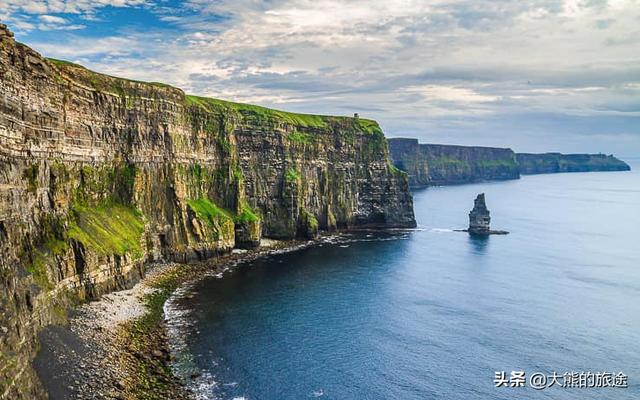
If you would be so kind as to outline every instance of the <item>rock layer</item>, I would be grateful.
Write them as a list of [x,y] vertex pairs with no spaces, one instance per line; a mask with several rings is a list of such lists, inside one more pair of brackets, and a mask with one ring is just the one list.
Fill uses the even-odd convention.
[[287,113],[264,108],[185,95],[181,90],[162,84],[141,82],[105,76],[67,62],[45,59],[28,47],[15,42],[7,27],[0,26],[0,246],[0,273],[0,398],[16,399],[45,397],[29,364],[36,348],[37,329],[62,317],[68,304],[126,287],[143,275],[146,263],[163,259],[183,262],[211,257],[237,246],[254,246],[262,235],[277,237],[316,236],[319,230],[359,227],[415,227],[415,223],[406,174],[392,167],[385,138],[376,122],[360,118],[328,117]]
[[419,144],[417,139],[392,138],[388,139],[391,156],[395,166],[408,173],[411,186],[416,187],[468,183],[486,180],[496,180],[519,179],[519,172],[514,153],[511,149],[505,148],[477,147],[431,144]]
[[474,201],[474,206],[469,215],[469,225],[468,232],[474,234],[488,234],[490,231],[490,213],[486,206],[485,199],[485,195],[486,194],[482,193],[477,195],[476,199]]
[[517,153],[516,157],[520,170],[521,174],[541,174],[550,173],[573,172],[610,171],[626,171],[630,170],[630,166],[612,155],[596,154],[572,154],[550,153],[535,154],[527,153]]
[[388,139],[391,157],[395,166],[408,173],[411,187],[418,187],[469,183],[487,180],[496,180],[519,179],[521,174],[534,174],[568,172],[607,171],[621,171],[630,170],[629,165],[611,155],[595,154],[572,154],[548,153],[540,154],[514,153],[511,149],[486,147],[447,145],[419,144],[417,139],[393,138]]

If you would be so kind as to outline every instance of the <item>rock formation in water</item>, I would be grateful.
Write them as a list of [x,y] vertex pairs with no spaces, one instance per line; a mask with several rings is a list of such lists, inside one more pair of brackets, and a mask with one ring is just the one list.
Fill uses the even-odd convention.
[[490,213],[486,206],[485,199],[485,193],[480,194],[478,194],[474,202],[474,206],[469,215],[469,227],[465,231],[473,235],[507,234],[509,232],[503,231],[490,230]]
[[596,154],[572,154],[550,153],[537,154],[525,153],[517,153],[516,157],[520,170],[521,174],[541,174],[550,173],[573,172],[612,171],[626,171],[630,170],[630,166],[612,155]]
[[486,206],[485,199],[485,193],[480,193],[482,194],[478,194],[474,202],[474,206],[469,215],[469,225],[468,232],[475,234],[487,234],[490,230],[490,213]]
[[368,119],[295,114],[254,106],[186,95],[181,90],[162,84],[141,82],[102,75],[67,62],[46,59],[30,48],[16,42],[5,26],[0,26],[0,250],[0,399],[32,399],[44,396],[30,367],[39,328],[57,319],[69,304],[128,286],[143,274],[147,263],[158,260],[190,261],[207,258],[239,246],[256,246],[262,235],[279,238],[312,237],[320,231],[356,227],[415,227],[407,176],[390,163],[386,139],[377,123]]
[[519,171],[514,152],[507,148],[477,147],[429,144],[419,144],[417,139],[392,138],[388,139],[391,156],[395,166],[409,174],[410,185],[414,187],[422,187],[426,186],[469,183],[486,180],[519,179]]
[[388,139],[391,158],[396,167],[408,173],[411,187],[418,187],[467,183],[487,180],[495,180],[518,179],[523,174],[600,171],[621,171],[630,170],[629,165],[611,155],[593,154],[568,154],[552,153],[538,154],[514,153],[511,149],[484,147],[448,145],[419,144],[417,139],[393,138]]

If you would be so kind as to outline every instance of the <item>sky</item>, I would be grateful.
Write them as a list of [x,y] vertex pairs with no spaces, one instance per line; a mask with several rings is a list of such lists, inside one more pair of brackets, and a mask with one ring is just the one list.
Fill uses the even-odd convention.
[[17,39],[47,56],[77,62],[95,71],[134,79],[164,82],[181,88],[188,93],[262,105],[290,111],[334,115],[359,115],[379,121],[388,137],[418,137],[422,142],[510,147],[517,151],[599,152],[640,157],[640,0],[298,0],[0,0],[0,19],[14,31]]

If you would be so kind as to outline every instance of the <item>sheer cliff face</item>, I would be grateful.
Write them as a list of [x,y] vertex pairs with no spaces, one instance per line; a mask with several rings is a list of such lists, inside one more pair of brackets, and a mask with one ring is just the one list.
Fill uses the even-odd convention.
[[611,155],[597,154],[571,154],[549,153],[540,154],[518,153],[516,156],[522,174],[540,174],[549,173],[572,172],[609,171],[629,171],[631,166]]
[[535,154],[525,153],[515,153],[510,149],[501,148],[424,144],[419,144],[417,139],[399,138],[388,139],[390,155],[396,167],[408,173],[410,185],[414,187],[423,187],[433,185],[445,185],[475,182],[485,180],[495,180],[518,179],[521,174],[537,174],[571,172],[608,171],[629,171],[631,166],[611,155],[597,154],[572,154],[550,153]]
[[190,96],[175,88],[107,77],[67,63],[45,59],[28,47],[15,43],[9,31],[0,26],[0,244],[3,254],[0,267],[0,398],[36,398],[42,396],[29,365],[38,328],[56,319],[68,303],[126,286],[143,274],[145,262],[162,259],[185,260],[205,258],[238,246],[254,246],[262,235],[286,238],[315,236],[319,229],[366,227],[415,227],[407,177],[390,164],[385,138],[375,122],[362,119],[302,115]]
[[409,174],[411,186],[418,187],[433,185],[457,184],[488,180],[519,179],[519,171],[514,152],[510,149],[502,148],[458,146],[452,145],[421,144],[415,139],[393,138],[389,140],[390,153],[394,163],[397,167]]

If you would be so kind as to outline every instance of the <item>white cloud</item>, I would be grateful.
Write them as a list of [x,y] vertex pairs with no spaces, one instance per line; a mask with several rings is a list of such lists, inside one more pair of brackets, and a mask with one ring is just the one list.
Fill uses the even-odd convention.
[[67,22],[68,21],[63,18],[59,17],[50,15],[43,15],[39,16],[40,21],[45,22],[43,23],[60,24],[66,24]]
[[483,95],[472,89],[460,87],[456,87],[440,85],[425,85],[410,87],[406,90],[409,92],[419,93],[427,100],[444,101],[458,103],[476,103],[493,102],[499,100],[500,96],[487,95]]
[[[427,126],[431,132],[460,126],[460,136],[475,125],[468,121],[483,118],[507,118],[532,112],[568,116],[635,116],[640,105],[636,87],[640,73],[640,1],[634,0],[584,1],[513,0],[509,1],[449,0],[355,0],[347,2],[334,0],[274,0],[267,2],[252,0],[188,0],[178,10],[163,2],[136,0],[110,0],[30,1],[9,0],[13,9],[40,8],[41,17],[54,16],[69,20],[65,13],[81,13],[92,18],[101,18],[100,9],[108,5],[121,7],[145,4],[157,13],[164,26],[144,32],[131,31],[97,39],[76,36],[64,41],[34,43],[35,47],[48,55],[82,61],[86,66],[111,74],[146,80],[169,82],[189,92],[309,112],[348,114],[355,112],[387,122],[389,133],[415,132]],[[48,20],[49,26],[61,23]]]
[[138,6],[146,4],[148,0],[3,0],[0,3],[0,11],[11,15],[15,18],[15,14],[50,14],[54,13],[63,14],[85,14],[90,15],[96,11],[107,6],[116,7],[127,7]]

